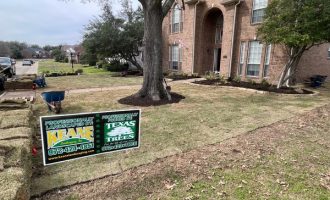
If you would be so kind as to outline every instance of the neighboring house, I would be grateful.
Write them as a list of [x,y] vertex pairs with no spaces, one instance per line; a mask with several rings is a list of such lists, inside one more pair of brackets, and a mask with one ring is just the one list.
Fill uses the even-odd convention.
[[[265,10],[268,4],[268,0],[186,0],[184,7],[180,4],[182,2],[175,3],[163,22],[163,67],[164,71],[175,71],[187,73],[197,73],[202,75],[209,71],[215,71],[227,77],[231,75],[232,77],[239,76],[243,79],[252,79],[261,80],[265,78],[272,82],[276,82],[279,78],[281,72],[287,60],[283,47],[276,45],[268,45],[258,42],[256,33],[258,26],[262,23]],[[317,47],[314,47],[304,54],[298,66],[298,71],[295,77],[297,81],[301,81],[313,75],[318,74],[330,76],[330,44],[324,44]]]
[[83,47],[80,45],[64,45],[61,47],[61,51],[64,52],[66,58],[68,58],[68,62],[71,63],[71,62],[76,63],[80,63],[80,55],[82,55],[83,51]]
[[32,47],[28,47],[28,48],[22,50],[22,54],[24,58],[48,58],[49,56],[49,52],[46,51],[41,48]]

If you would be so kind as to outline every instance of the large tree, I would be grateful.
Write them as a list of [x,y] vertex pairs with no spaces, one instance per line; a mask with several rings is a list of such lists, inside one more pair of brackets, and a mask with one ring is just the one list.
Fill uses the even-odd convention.
[[276,44],[284,46],[286,50],[289,59],[284,67],[278,82],[278,88],[289,82],[294,75],[297,69],[297,66],[304,52],[312,47],[323,43],[330,42],[330,5],[329,0],[272,0],[268,6],[263,24],[258,28],[258,35],[263,42],[270,44]]
[[113,58],[124,59],[130,62],[136,66],[142,71],[142,67],[136,58],[140,54],[139,49],[142,45],[143,33],[143,18],[140,14],[141,10],[134,11],[129,5],[130,0],[125,0],[125,6],[121,13],[122,18],[113,15],[110,5],[106,4],[103,5],[103,11],[102,15],[98,18],[94,19],[86,28],[86,32],[84,36],[83,46],[85,47],[87,54],[93,55],[97,54],[99,58]]
[[143,7],[144,15],[144,68],[144,74],[143,83],[142,87],[136,95],[140,97],[146,97],[150,98],[154,101],[158,101],[163,98],[167,98],[171,101],[171,97],[170,95],[164,86],[163,82],[162,63],[162,26],[163,20],[166,15],[175,1],[176,0],[139,0]]

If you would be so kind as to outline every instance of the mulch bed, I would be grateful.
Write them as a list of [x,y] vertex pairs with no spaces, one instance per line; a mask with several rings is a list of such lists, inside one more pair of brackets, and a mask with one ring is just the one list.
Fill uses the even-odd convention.
[[242,82],[244,81],[238,82],[232,82],[234,81],[224,83],[218,80],[203,80],[201,81],[196,81],[193,83],[198,84],[204,85],[223,86],[239,87],[243,88],[254,89],[260,91],[264,91],[277,93],[288,94],[311,94],[315,93],[309,90],[296,88],[287,87],[283,87],[279,89],[276,88],[276,86],[270,85],[266,85],[258,83]]
[[191,79],[202,78],[199,76],[185,76],[175,75],[173,76],[166,76],[166,78],[171,79],[174,81],[182,80],[186,80]]
[[186,98],[185,97],[179,94],[175,93],[170,93],[172,98],[172,100],[170,101],[165,98],[166,99],[162,99],[159,101],[154,101],[150,98],[148,97],[140,98],[142,97],[137,97],[134,95],[129,96],[118,100],[119,103],[134,106],[144,107],[153,106],[157,106],[169,104],[178,103],[182,100]]

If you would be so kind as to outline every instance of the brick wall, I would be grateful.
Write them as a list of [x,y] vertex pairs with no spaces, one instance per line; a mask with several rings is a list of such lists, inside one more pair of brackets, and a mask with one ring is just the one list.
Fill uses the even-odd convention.
[[[231,59],[232,40],[234,11],[235,5],[223,6],[220,0],[205,0],[197,6],[196,13],[196,31],[194,36],[194,26],[195,4],[190,5],[186,5],[183,15],[183,32],[171,34],[169,30],[171,11],[165,18],[163,24],[163,67],[166,72],[169,68],[169,44],[181,43],[183,50],[182,71],[186,73],[198,73],[202,75],[207,71],[213,70],[215,28],[211,28],[218,16],[223,15],[224,22],[223,25],[223,32],[221,48],[221,64],[220,73],[228,77],[230,62],[232,58],[231,77],[237,76],[237,72],[239,64],[240,48],[240,43],[245,40],[246,46],[244,54],[245,56],[242,79],[252,78],[258,81],[263,80],[263,68],[265,59],[266,45],[263,45],[262,58],[260,66],[260,72],[258,77],[248,77],[245,75],[246,69],[246,65],[248,61],[248,43],[257,39],[257,29],[259,24],[252,24],[251,20],[252,6],[253,0],[246,0],[241,2],[237,9],[236,28],[236,32],[234,40],[233,55]],[[326,44],[313,48],[305,53],[299,65],[296,79],[300,81],[314,74],[322,74],[330,76],[330,61],[327,57],[330,45]],[[288,58],[283,47],[278,45],[272,45],[270,61],[268,81],[275,85]],[[195,40],[195,58],[193,58],[193,44]]]

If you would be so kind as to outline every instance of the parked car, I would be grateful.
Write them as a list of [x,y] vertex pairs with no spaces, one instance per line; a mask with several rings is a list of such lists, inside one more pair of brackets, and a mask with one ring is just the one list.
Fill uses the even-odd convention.
[[25,66],[32,66],[33,62],[30,60],[23,60],[23,61],[22,65]]
[[4,74],[10,78],[14,75],[16,74],[16,70],[15,65],[13,65],[10,58],[8,57],[0,57],[0,74]]

